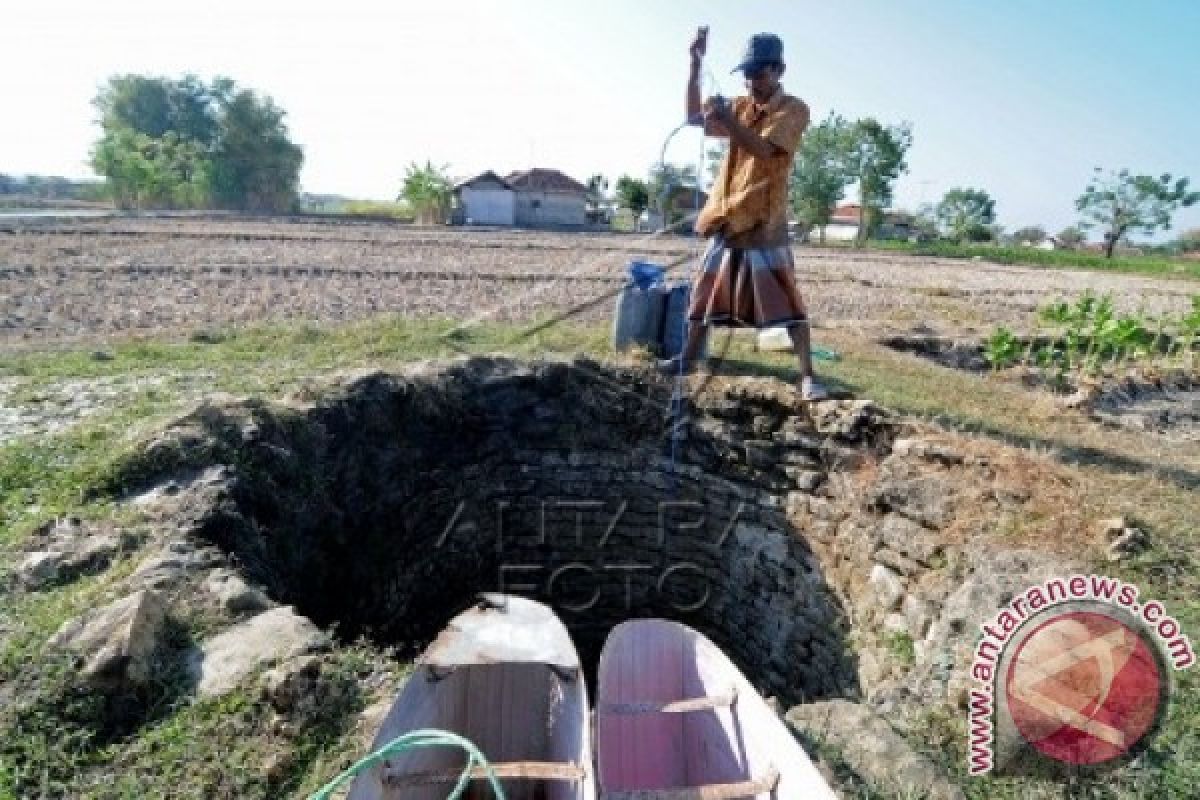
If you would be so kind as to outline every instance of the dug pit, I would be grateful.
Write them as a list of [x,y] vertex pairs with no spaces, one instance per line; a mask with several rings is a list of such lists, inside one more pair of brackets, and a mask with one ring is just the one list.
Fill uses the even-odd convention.
[[522,364],[504,359],[476,358],[400,376],[378,374],[357,378],[311,402],[287,407],[247,403],[201,408],[127,466],[126,483],[147,485],[221,464],[222,490],[195,522],[194,534],[219,545],[271,596],[347,639],[361,636],[415,654],[481,591],[510,591],[552,604],[566,623],[591,674],[608,631],[623,619],[651,616],[679,619],[701,630],[727,651],[756,685],[785,704],[857,693],[856,663],[847,646],[848,617],[802,530],[794,526],[784,508],[816,492],[858,453],[891,443],[870,441],[859,405],[830,405],[835,434],[822,434],[790,395],[736,395],[700,388],[680,438],[670,440],[669,383],[586,361]]

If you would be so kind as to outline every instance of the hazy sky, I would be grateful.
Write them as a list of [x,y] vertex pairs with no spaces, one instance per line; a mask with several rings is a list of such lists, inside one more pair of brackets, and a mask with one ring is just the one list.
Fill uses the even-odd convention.
[[[996,199],[1001,223],[1011,227],[1040,222],[1053,231],[1076,220],[1073,203],[1096,165],[1200,177],[1200,3],[1189,0],[1018,0],[986,3],[957,0],[826,2],[692,2],[536,0],[425,2],[222,0],[171,4],[158,0],[40,0],[8,3],[0,16],[0,171],[88,176],[87,151],[97,134],[90,102],[101,82],[114,73],[225,75],[270,95],[287,111],[291,133],[305,149],[304,190],[378,198],[394,197],[406,162],[448,163],[456,176],[537,166],[556,167],[583,181],[592,172],[642,174],[657,157],[663,138],[682,117],[688,43],[698,23],[711,26],[708,66],[724,94],[736,93],[741,81],[728,73],[749,34],[768,29],[785,40],[786,90],[807,100],[818,119],[830,111],[914,125],[911,171],[898,184],[897,205],[912,207],[957,185],[985,187]],[[668,160],[695,163],[702,150],[699,132],[687,131],[672,143]],[[1179,214],[1176,229],[1200,225],[1200,207]]]

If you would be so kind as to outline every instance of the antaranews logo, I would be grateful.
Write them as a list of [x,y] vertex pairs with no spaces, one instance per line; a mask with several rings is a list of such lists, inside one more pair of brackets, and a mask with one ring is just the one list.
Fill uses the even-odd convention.
[[1105,764],[1136,751],[1149,739],[1165,714],[1171,683],[1169,672],[1187,669],[1196,662],[1191,643],[1176,621],[1158,601],[1140,602],[1138,587],[1104,575],[1078,575],[1050,580],[1019,593],[981,629],[970,670],[975,686],[970,692],[968,715],[968,772],[975,777],[1001,768],[1029,767],[1034,762],[1083,767]]

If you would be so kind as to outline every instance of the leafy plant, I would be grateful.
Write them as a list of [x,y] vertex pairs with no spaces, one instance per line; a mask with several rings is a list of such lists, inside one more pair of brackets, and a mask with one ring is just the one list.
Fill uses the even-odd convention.
[[1021,349],[1021,342],[1011,331],[1001,326],[986,341],[984,347],[984,356],[995,370],[1013,365],[1018,359]]

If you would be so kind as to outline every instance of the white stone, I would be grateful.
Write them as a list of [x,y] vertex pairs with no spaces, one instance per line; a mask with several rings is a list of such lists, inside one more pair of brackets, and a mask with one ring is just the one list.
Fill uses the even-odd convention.
[[153,671],[153,657],[158,647],[166,616],[166,604],[158,593],[147,590],[137,592],[100,609],[93,610],[63,625],[50,641],[50,646],[74,651],[83,661],[82,674],[89,685],[99,688],[114,688],[129,684],[142,684],[148,681]]
[[297,614],[291,607],[280,607],[253,617],[206,641],[192,659],[192,672],[197,681],[197,693],[204,698],[223,695],[244,684],[249,677],[264,667],[328,647],[328,639],[310,620]]
[[905,593],[904,582],[898,572],[880,564],[876,564],[872,569],[868,579],[868,586],[877,605],[886,611],[891,611],[896,609]]

